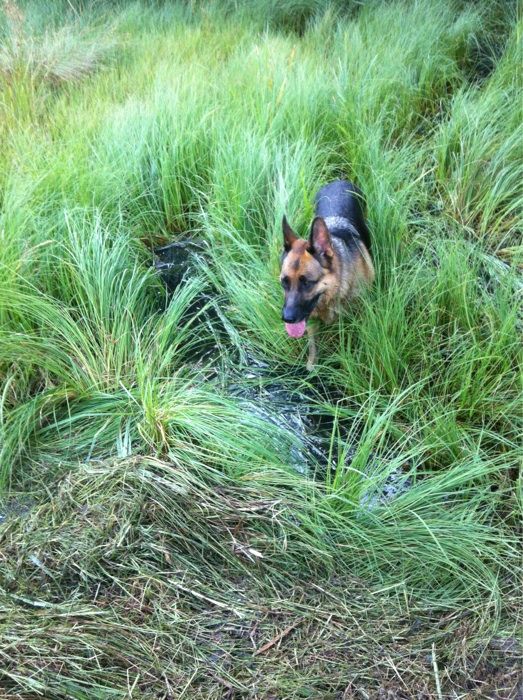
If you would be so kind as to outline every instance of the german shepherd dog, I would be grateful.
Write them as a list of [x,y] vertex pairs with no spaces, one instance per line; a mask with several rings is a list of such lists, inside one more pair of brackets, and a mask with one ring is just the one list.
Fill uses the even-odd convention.
[[364,288],[372,283],[375,275],[370,253],[370,235],[363,215],[361,190],[346,180],[338,180],[321,187],[315,198],[315,215],[308,240],[299,238],[290,226],[284,215],[282,223],[284,246],[280,278],[285,297],[282,316],[288,336],[295,338],[301,338],[307,329],[309,344],[307,369],[312,371],[316,358],[316,348],[313,328],[306,323],[311,318],[317,318],[326,323],[331,323],[336,317],[343,303],[359,295]]

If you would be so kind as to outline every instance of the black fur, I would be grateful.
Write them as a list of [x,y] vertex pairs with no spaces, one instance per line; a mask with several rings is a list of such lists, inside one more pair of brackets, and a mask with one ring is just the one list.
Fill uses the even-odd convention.
[[[363,194],[357,186],[345,180],[339,180],[329,183],[320,189],[315,198],[315,214],[323,218],[332,217],[344,217],[354,226],[365,246],[370,252],[371,245],[370,234],[366,224],[363,212],[364,201]],[[345,228],[329,228],[330,234],[344,240],[349,245],[354,243],[354,236],[352,230]]]

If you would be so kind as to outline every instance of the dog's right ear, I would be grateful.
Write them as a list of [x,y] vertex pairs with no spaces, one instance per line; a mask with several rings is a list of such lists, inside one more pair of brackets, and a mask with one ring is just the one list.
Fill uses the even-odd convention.
[[292,245],[298,238],[290,226],[284,214],[282,221],[282,225],[284,245],[284,249],[286,252],[290,251]]
[[329,265],[333,255],[332,242],[330,234],[323,218],[321,217],[315,217],[312,224],[309,244],[311,252],[320,258],[320,262],[322,261]]

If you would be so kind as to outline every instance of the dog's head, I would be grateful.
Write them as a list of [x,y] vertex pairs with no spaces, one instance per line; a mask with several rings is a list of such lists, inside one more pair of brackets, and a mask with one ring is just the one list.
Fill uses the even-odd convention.
[[284,215],[282,223],[284,247],[280,278],[285,297],[282,316],[287,332],[291,337],[298,338],[304,334],[308,318],[316,307],[322,295],[332,284],[332,271],[333,253],[331,237],[324,220],[320,217],[316,217],[312,224],[309,240],[300,239],[291,228]]

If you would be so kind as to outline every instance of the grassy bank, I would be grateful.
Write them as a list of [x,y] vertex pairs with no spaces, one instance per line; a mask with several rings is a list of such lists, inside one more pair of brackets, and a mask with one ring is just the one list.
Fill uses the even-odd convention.
[[[0,690],[6,698],[424,698],[513,697],[519,669],[521,462],[521,210],[521,26],[512,3],[442,1],[341,3],[339,2],[166,3],[4,2],[0,20],[0,479]],[[305,346],[285,336],[280,318],[281,292],[277,281],[283,212],[304,233],[311,218],[313,195],[322,183],[339,175],[353,178],[366,194],[377,276],[375,288],[320,336],[319,364],[310,376],[304,370]],[[172,297],[152,267],[154,246],[194,238],[199,251]],[[324,441],[319,455],[303,440],[321,424]],[[297,404],[307,417],[299,431],[291,414]],[[289,398],[288,410],[275,404],[275,388]]]

